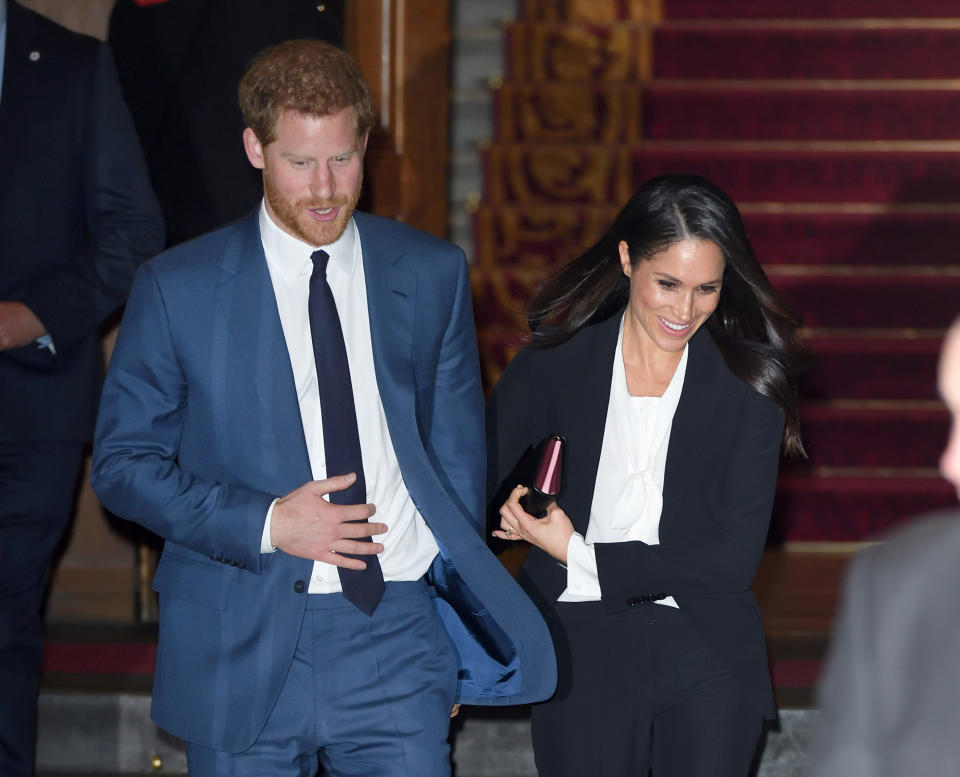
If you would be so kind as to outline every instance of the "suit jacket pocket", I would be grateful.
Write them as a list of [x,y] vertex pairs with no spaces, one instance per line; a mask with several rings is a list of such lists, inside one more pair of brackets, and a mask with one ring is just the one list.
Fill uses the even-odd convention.
[[232,569],[164,552],[160,560],[154,577],[153,588],[163,600],[177,600],[220,611],[226,608]]

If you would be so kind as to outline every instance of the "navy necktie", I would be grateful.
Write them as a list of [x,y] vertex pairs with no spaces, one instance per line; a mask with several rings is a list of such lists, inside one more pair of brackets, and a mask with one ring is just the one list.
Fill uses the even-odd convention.
[[[329,256],[324,250],[317,250],[311,256],[314,266],[310,280],[308,308],[321,404],[321,412],[327,477],[355,472],[358,477],[348,489],[329,493],[330,502],[337,504],[366,504],[366,490],[362,458],[350,372],[341,324],[333,296],[326,278],[326,270]],[[367,566],[365,570],[351,570],[337,567],[344,597],[370,616],[382,597],[385,585],[378,557],[374,555],[352,556],[364,560]],[[360,540],[372,542],[370,536]]]

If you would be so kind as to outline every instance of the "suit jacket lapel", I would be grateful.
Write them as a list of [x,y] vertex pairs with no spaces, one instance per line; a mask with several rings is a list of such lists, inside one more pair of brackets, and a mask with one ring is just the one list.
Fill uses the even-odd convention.
[[399,431],[401,419],[415,418],[413,362],[414,331],[414,318],[418,287],[416,274],[402,267],[403,249],[385,238],[380,230],[373,229],[366,214],[356,212],[354,216],[360,237],[367,293],[367,301],[375,368],[379,391],[392,436]]
[[684,500],[691,474],[710,464],[710,459],[714,454],[710,447],[710,428],[725,399],[722,378],[726,369],[721,356],[707,330],[704,326],[690,341],[687,368],[682,391],[671,429],[665,471],[663,497],[664,508],[660,525],[661,539],[670,532],[672,516],[682,513]]
[[233,238],[226,246],[217,263],[224,274],[215,292],[218,311],[217,323],[225,326],[231,350],[239,355],[247,373],[248,383],[256,393],[263,411],[270,420],[277,444],[287,460],[291,473],[297,473],[300,484],[312,478],[293,373],[259,232],[259,208],[235,225]]
[[577,532],[585,534],[589,520],[596,478],[571,476],[576,472],[596,474],[603,441],[613,368],[614,354],[622,315],[617,313],[593,327],[581,341],[578,353],[571,354],[569,375],[558,376],[566,415],[566,427],[570,432],[560,429],[550,430],[570,435],[570,448],[567,466],[569,487],[566,497],[558,501],[571,516]]

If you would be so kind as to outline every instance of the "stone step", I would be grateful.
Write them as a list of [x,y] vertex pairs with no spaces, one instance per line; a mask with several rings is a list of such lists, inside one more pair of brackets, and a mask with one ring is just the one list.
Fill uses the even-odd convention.
[[508,21],[515,19],[517,15],[517,0],[456,0],[452,7],[452,22],[455,32],[470,30],[482,27],[499,26]]
[[[38,752],[38,777],[69,777],[73,775],[144,775],[149,774],[186,775],[186,763],[182,743],[158,729],[149,719],[149,695],[133,693],[48,692],[41,693]],[[529,714],[526,708],[468,708],[453,723],[453,756],[457,777],[536,777],[530,738]],[[798,777],[801,773],[817,712],[805,709],[786,709],[781,711],[777,727],[768,732],[756,777]]]
[[451,92],[449,126],[450,130],[449,146],[451,158],[448,170],[448,189],[451,205],[448,237],[463,247],[469,259],[473,252],[472,222],[468,217],[463,206],[469,195],[479,198],[482,182],[482,168],[476,145],[492,136],[492,112],[488,84],[501,78],[505,68],[503,26],[517,17],[517,0],[454,0],[451,10],[452,34],[451,57]]
[[450,183],[448,197],[450,202],[457,204],[464,203],[473,197],[478,198],[483,187],[483,168],[480,156],[477,152],[467,151],[455,151],[449,155],[449,177]]
[[488,89],[462,89],[453,91],[450,96],[450,149],[454,151],[476,151],[478,144],[491,139],[493,131],[492,120],[491,96]]
[[504,66],[504,37],[500,27],[454,30],[454,53],[451,64],[451,89],[473,89],[485,87],[491,77],[502,77]]

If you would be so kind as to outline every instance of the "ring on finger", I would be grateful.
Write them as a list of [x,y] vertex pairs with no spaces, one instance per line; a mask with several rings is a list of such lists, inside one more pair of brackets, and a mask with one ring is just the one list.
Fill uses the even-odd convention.
[[512,532],[509,528],[504,530],[504,532],[507,538],[512,538]]

